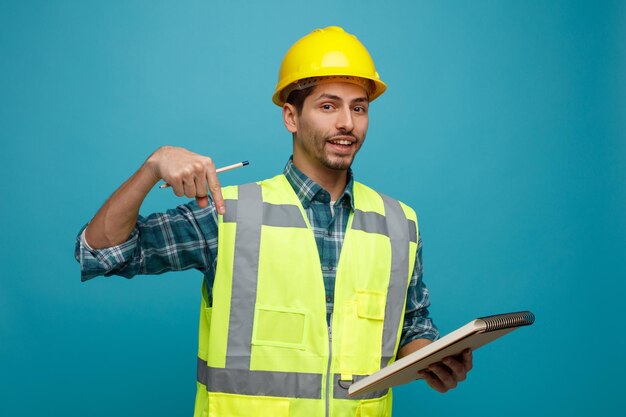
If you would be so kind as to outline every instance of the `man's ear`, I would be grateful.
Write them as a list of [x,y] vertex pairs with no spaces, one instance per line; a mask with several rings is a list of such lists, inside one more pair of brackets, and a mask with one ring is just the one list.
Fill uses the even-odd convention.
[[298,117],[296,107],[289,103],[285,103],[283,106],[282,111],[284,124],[288,131],[292,133],[297,133],[297,119]]

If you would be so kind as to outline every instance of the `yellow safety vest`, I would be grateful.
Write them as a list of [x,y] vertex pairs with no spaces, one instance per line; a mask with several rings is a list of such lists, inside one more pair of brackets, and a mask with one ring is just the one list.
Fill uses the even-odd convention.
[[416,216],[412,209],[359,183],[354,183],[354,212],[350,214],[336,275],[334,309],[331,326],[327,326],[325,292],[320,260],[312,229],[301,203],[283,174],[261,182],[223,189],[227,212],[218,221],[219,245],[212,306],[208,306],[204,287],[200,318],[197,391],[194,417],[242,417],[391,416],[391,389],[351,398],[346,393],[350,383],[373,373],[395,360],[402,328],[407,289],[415,260],[418,233]]

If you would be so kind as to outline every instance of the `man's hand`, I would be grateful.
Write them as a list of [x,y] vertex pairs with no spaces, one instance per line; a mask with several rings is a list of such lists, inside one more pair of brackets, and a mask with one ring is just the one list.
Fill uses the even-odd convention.
[[195,197],[199,207],[204,208],[208,206],[208,191],[210,191],[218,213],[224,214],[225,210],[223,198],[215,167],[211,158],[196,154],[182,148],[167,146],[160,148],[151,155],[135,174],[120,186],[98,211],[85,231],[85,238],[90,247],[96,249],[110,247],[118,245],[127,240],[136,224],[140,207],[146,196],[161,179],[170,184],[177,196]]
[[215,166],[211,158],[194,153],[180,147],[164,146],[155,151],[147,160],[145,165],[149,167],[157,180],[163,180],[169,184],[177,196],[195,197],[199,207],[204,208],[208,206],[208,192],[210,192],[218,212],[223,215],[225,210],[223,197]]
[[472,360],[473,362],[472,351],[466,348],[460,355],[446,357],[440,362],[430,365],[426,370],[420,371],[419,376],[423,378],[428,384],[432,388],[441,393],[444,393],[451,389],[455,388],[459,382],[465,380],[468,372],[472,369]]

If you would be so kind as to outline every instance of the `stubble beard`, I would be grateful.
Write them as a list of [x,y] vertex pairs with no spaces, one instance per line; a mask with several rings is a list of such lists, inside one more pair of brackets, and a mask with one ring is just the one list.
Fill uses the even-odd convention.
[[[344,171],[349,169],[365,138],[360,138],[351,132],[344,132],[340,131],[328,136],[318,132],[313,132],[302,139],[304,149],[312,158],[316,160],[324,167],[331,170]],[[351,146],[355,147],[351,156],[336,156],[326,150],[326,146],[329,141],[338,136],[350,136],[357,140]]]

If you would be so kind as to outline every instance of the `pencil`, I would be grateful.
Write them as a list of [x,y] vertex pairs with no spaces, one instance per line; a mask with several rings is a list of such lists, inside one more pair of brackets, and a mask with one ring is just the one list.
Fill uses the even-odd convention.
[[[216,169],[216,173],[219,173],[227,171],[249,165],[249,161],[243,161],[238,163],[237,163],[223,167]],[[166,183],[159,186],[161,187],[158,187],[162,189],[166,188],[171,187],[170,184]]]

